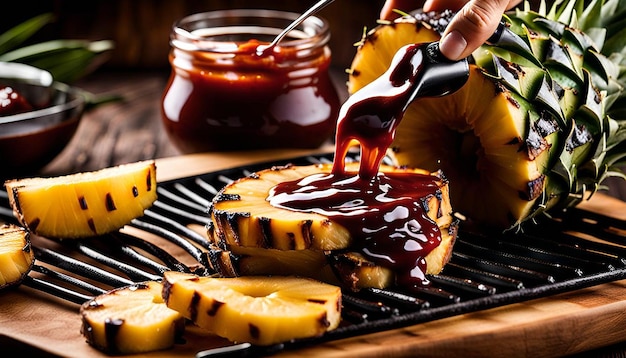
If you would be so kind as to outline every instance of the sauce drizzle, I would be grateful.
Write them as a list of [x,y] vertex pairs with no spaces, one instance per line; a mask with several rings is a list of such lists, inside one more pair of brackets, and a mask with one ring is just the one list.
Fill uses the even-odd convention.
[[[441,243],[441,233],[437,224],[427,216],[427,201],[433,197],[441,199],[440,177],[401,170],[384,173],[380,171],[380,166],[385,155],[394,138],[396,129],[407,107],[416,97],[428,60],[426,53],[428,44],[412,44],[404,47],[396,53],[389,69],[380,77],[350,96],[339,112],[336,135],[335,156],[331,172],[312,175],[298,180],[280,183],[271,189],[268,199],[271,205],[291,210],[317,213],[328,217],[347,228],[355,240],[355,249],[371,261],[394,270],[397,284],[407,288],[429,285],[426,275],[426,256]],[[346,172],[345,161],[349,148],[356,141],[361,145],[361,159],[358,173]]]

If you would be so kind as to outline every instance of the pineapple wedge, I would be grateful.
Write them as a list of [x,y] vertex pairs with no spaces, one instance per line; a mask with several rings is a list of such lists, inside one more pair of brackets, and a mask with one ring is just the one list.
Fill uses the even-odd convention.
[[337,327],[340,321],[341,303],[341,288],[310,279],[287,276],[256,276],[233,278],[200,277],[195,275],[171,271],[164,274],[163,295],[168,307],[178,311],[199,326],[234,342],[247,342],[259,345],[270,345],[294,339],[317,336]]
[[29,233],[24,229],[15,225],[9,224],[0,224],[0,289],[20,283],[30,270],[35,261],[34,254],[32,250],[29,238]]
[[181,336],[184,330],[185,321],[182,315],[166,306],[161,295],[163,286],[160,282],[148,281],[109,291],[86,302],[79,308],[82,321],[81,332],[91,346],[110,354],[131,354],[148,352],[170,348],[174,345],[176,338]]
[[[336,250],[349,248],[353,239],[346,228],[332,221],[328,217],[314,213],[293,211],[274,207],[266,201],[271,188],[280,183],[304,178],[313,174],[330,173],[333,168],[330,164],[298,166],[291,165],[275,167],[257,172],[250,176],[237,180],[223,188],[214,198],[210,209],[213,225],[208,234],[219,247],[234,246],[272,248],[282,250],[301,250],[305,249],[326,250]],[[441,198],[433,197],[427,199],[428,213],[429,217],[436,222],[439,227],[448,227],[453,220],[447,185],[443,179],[440,188],[442,192]],[[430,174],[429,172],[416,169],[399,168],[383,165],[379,170],[388,172],[409,170],[417,173]],[[347,163],[346,171],[358,172],[358,163]]]
[[47,178],[32,178],[9,180],[5,184],[14,213],[20,223],[34,233],[48,237],[67,238],[79,238],[100,235],[117,230],[135,218],[140,216],[157,199],[156,186],[156,167],[154,161],[142,161],[103,169],[98,171],[79,173],[63,176]]

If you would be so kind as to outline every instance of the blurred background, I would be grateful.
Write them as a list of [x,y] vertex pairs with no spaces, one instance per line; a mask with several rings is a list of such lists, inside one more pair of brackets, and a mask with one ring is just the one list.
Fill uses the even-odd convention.
[[[0,16],[0,32],[36,15],[49,12],[56,15],[56,22],[37,35],[33,40],[40,40],[62,38],[82,38],[94,40],[110,39],[116,43],[116,48],[103,68],[113,69],[168,70],[167,54],[169,49],[168,38],[172,24],[177,20],[190,14],[221,9],[250,8],[286,10],[301,13],[314,3],[314,0],[303,1],[299,0],[139,0],[130,1],[118,0],[102,0],[86,1],[72,0],[36,1],[28,0],[11,3],[14,11],[1,11]],[[369,28],[374,27],[384,0],[337,0],[317,14],[330,21],[331,31],[330,47],[333,52],[334,65],[344,68],[348,66],[354,54],[353,44],[360,39],[365,25]]]

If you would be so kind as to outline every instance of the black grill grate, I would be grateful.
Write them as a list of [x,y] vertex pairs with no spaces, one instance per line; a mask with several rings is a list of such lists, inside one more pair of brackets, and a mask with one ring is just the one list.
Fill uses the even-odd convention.
[[[572,208],[568,213],[532,227],[523,233],[490,233],[472,230],[462,223],[451,261],[440,275],[429,276],[432,286],[409,293],[398,290],[367,289],[358,293],[344,292],[342,325],[321,337],[299,340],[272,347],[254,347],[246,344],[229,347],[226,353],[241,354],[243,350],[267,354],[281,350],[405,326],[547,296],[626,278],[626,222]],[[97,238],[76,241],[58,242],[41,238],[34,246],[36,264],[23,284],[79,304],[110,289],[145,280],[158,280],[167,269],[206,275],[214,274],[209,267],[208,244],[204,236],[191,227],[203,228],[209,221],[205,210],[211,199],[221,187],[233,180],[270,166],[290,163],[301,165],[332,161],[332,154],[297,158],[278,162],[262,163],[242,168],[236,168],[160,183],[158,189],[159,198],[143,217],[133,220],[130,227],[169,242],[188,254],[190,260],[181,263],[178,255],[173,255],[154,242],[125,231],[112,234],[104,240]],[[14,222],[5,192],[0,192],[0,216]],[[222,349],[197,353],[201,356],[224,354]],[[588,240],[589,236],[601,240]]]

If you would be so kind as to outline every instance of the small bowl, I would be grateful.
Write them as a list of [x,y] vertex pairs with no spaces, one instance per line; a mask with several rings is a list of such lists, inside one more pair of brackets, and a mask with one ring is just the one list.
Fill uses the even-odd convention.
[[[73,137],[75,133],[85,109],[87,99],[81,90],[59,82],[54,82],[49,87],[26,82],[11,83],[19,93],[32,103],[40,103],[42,94],[46,97],[45,104],[39,104],[36,110],[5,116],[0,116],[0,169],[0,177],[9,178],[32,174],[50,162],[63,150]],[[0,79],[0,84],[6,85],[9,81]]]

